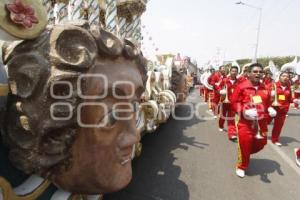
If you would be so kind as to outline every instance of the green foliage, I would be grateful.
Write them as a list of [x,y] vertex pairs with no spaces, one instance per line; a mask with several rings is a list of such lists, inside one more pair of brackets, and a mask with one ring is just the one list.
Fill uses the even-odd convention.
[[[292,62],[294,60],[294,56],[286,56],[284,57],[268,57],[258,58],[258,62],[262,64],[264,67],[268,66],[270,60],[272,60],[275,64],[275,65],[280,67],[284,64],[290,62]],[[251,62],[251,59],[240,59],[236,61],[238,62],[240,66],[242,66],[246,64]]]

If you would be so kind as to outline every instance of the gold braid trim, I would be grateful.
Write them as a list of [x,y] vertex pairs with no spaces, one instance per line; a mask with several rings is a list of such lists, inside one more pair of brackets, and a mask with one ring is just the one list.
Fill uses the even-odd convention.
[[238,159],[237,163],[238,165],[242,164],[242,160],[243,162],[242,158],[242,154],[239,141],[239,137],[237,141],[238,143]]
[[4,200],[33,200],[37,199],[40,195],[42,195],[45,190],[49,187],[50,183],[48,180],[43,181],[43,183],[37,188],[33,191],[27,195],[23,196],[18,196],[14,193],[13,189],[8,181],[2,177],[0,177],[0,187],[2,190],[2,192]]

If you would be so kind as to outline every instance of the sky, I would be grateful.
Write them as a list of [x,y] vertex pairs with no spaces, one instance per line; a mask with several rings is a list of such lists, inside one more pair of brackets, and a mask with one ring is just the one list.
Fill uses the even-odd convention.
[[[235,4],[238,0],[149,0],[146,11],[142,17],[142,27],[143,40],[142,49],[145,55],[149,58],[153,58],[155,54],[166,53],[180,54],[188,56],[197,61],[199,65],[217,57],[226,60],[235,60],[243,58],[253,58],[255,49],[259,19],[259,10],[242,5]],[[275,56],[300,55],[300,0],[244,0],[243,2],[247,4],[262,8],[262,19],[259,43],[258,48],[258,57]],[[154,50],[158,47],[158,51]]]

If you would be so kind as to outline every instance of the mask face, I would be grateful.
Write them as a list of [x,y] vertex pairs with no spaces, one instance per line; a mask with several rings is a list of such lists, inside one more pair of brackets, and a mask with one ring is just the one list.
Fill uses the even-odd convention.
[[125,48],[120,40],[110,33],[103,31],[100,35],[109,39],[120,45],[111,49],[89,31],[77,26],[69,25],[67,26],[55,26],[34,40],[26,41],[17,46],[5,56],[5,62],[8,66],[9,84],[13,96],[9,106],[7,118],[7,132],[4,136],[9,142],[10,160],[14,166],[28,174],[38,174],[50,180],[61,189],[78,194],[95,194],[113,192],[126,186],[132,178],[131,161],[134,146],[140,140],[136,125],[136,114],[141,95],[144,91],[145,66],[142,62],[144,58],[139,54],[135,55],[128,41]]
[[[54,178],[54,182],[72,191],[81,191],[85,193],[106,192],[110,192],[118,190],[126,186],[131,179],[132,174],[131,163],[131,157],[133,149],[133,145],[139,141],[139,134],[136,128],[136,115],[134,105],[138,102],[143,90],[143,82],[137,67],[131,63],[124,61],[118,64],[106,63],[96,63],[95,67],[88,72],[91,74],[100,74],[106,77],[108,87],[104,88],[103,80],[92,77],[86,79],[85,93],[89,96],[101,96],[105,93],[104,97],[98,100],[84,100],[85,106],[82,107],[81,114],[81,120],[84,126],[92,126],[89,128],[82,127],[77,130],[77,136],[72,148],[72,166],[61,174],[57,174]],[[100,127],[95,127],[100,124]]]

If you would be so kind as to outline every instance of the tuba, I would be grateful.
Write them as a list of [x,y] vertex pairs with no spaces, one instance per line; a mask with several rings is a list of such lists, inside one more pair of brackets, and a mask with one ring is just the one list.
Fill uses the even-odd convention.
[[201,78],[201,82],[204,86],[210,90],[213,90],[213,86],[212,86],[208,83],[208,79],[211,75],[211,72],[204,72],[206,73],[202,74]]

